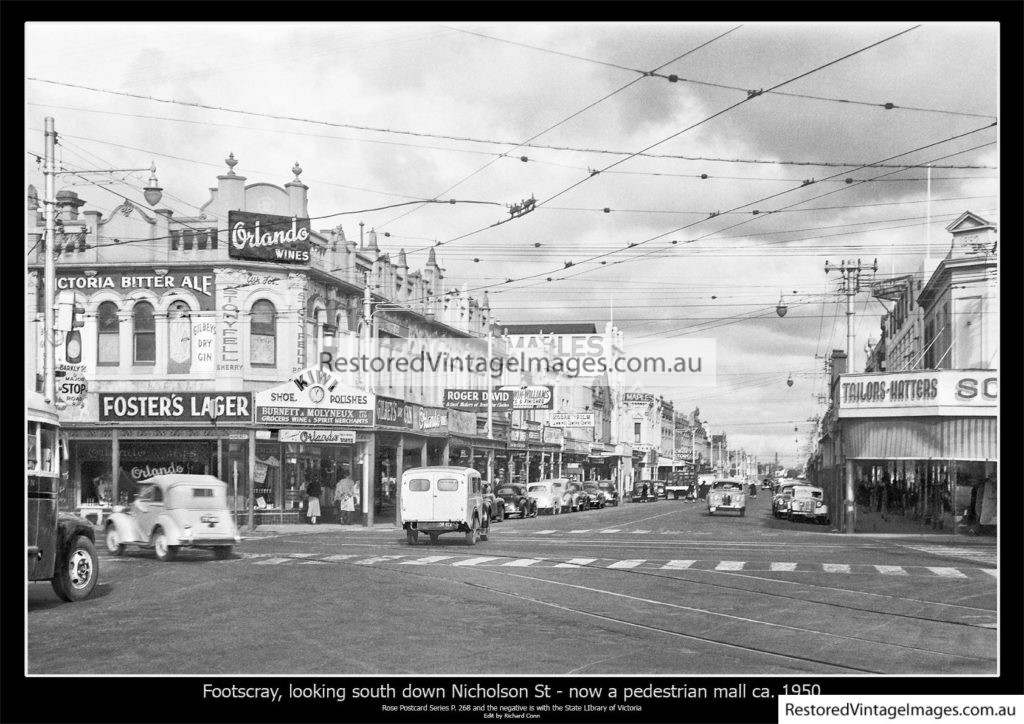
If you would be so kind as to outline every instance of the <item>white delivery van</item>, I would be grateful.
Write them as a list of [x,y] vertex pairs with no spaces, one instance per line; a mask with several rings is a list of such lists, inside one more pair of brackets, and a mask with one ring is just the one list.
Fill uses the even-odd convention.
[[480,473],[471,468],[448,466],[414,467],[403,472],[400,493],[400,506],[402,527],[406,530],[408,545],[416,545],[420,532],[428,533],[432,544],[436,543],[441,533],[460,532],[464,534],[467,545],[475,545],[478,539],[487,540],[489,529],[489,517],[484,506]]

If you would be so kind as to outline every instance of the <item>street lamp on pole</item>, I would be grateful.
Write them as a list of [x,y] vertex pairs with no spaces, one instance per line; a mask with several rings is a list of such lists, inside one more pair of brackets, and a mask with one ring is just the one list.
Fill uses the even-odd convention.
[[56,200],[55,177],[59,175],[72,174],[150,171],[149,186],[143,188],[145,200],[153,207],[162,199],[162,190],[158,185],[155,165],[142,169],[98,169],[74,171],[57,171],[55,161],[55,150],[57,135],[54,126],[54,118],[49,116],[44,119],[44,156],[43,163],[44,185],[44,244],[43,248],[44,266],[43,308],[44,340],[44,372],[43,395],[48,403],[54,403],[56,399],[56,359],[54,331],[55,271],[55,230],[56,226],[55,215]]

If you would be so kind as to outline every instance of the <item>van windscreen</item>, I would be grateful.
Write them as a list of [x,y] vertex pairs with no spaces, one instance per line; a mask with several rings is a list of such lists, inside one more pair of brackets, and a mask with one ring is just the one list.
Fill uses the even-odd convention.
[[428,491],[430,488],[430,484],[428,479],[411,479],[409,482],[409,490],[413,492],[419,492]]
[[437,480],[437,489],[440,491],[454,491],[458,489],[459,485],[459,481],[456,479],[451,479],[445,478]]

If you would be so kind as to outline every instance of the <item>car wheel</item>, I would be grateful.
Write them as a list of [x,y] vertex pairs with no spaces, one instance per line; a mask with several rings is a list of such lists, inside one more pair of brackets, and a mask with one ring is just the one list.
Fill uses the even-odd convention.
[[58,563],[56,573],[51,582],[54,592],[65,602],[76,602],[85,599],[92,593],[98,579],[99,568],[98,561],[93,543],[86,536],[76,536],[69,549],[67,557]]
[[215,546],[213,550],[215,558],[218,560],[224,560],[230,558],[232,554],[233,547],[229,545],[223,545],[219,546]]
[[122,556],[125,550],[125,545],[120,541],[120,537],[114,525],[108,525],[105,532],[105,544],[107,552],[114,556]]
[[412,529],[410,528],[406,530],[407,537],[407,541],[408,545],[413,546],[417,544],[418,540],[418,530]]
[[465,533],[465,541],[468,546],[473,546],[476,544],[478,537],[478,531],[479,521],[475,517],[471,526]]
[[174,560],[178,551],[178,546],[169,544],[167,536],[162,529],[157,528],[152,535],[151,542],[156,554],[157,559],[163,562],[169,562]]
[[483,541],[487,541],[489,534],[489,521],[485,521],[485,525],[480,529],[479,534],[479,539]]

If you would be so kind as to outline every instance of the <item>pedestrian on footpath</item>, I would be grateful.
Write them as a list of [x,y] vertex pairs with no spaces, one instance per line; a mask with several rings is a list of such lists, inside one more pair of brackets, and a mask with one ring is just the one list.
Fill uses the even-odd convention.
[[334,501],[339,509],[342,524],[350,524],[354,510],[355,494],[355,483],[349,475],[347,468],[342,468],[342,477],[338,482],[334,496]]
[[317,518],[321,516],[320,505],[320,496],[322,491],[319,483],[314,479],[307,484],[306,491],[308,498],[307,516],[311,524],[317,524]]

